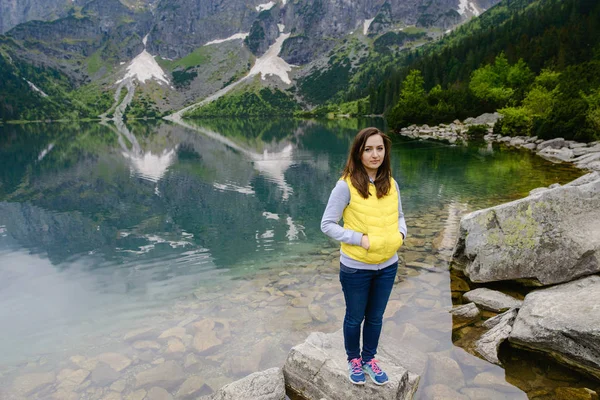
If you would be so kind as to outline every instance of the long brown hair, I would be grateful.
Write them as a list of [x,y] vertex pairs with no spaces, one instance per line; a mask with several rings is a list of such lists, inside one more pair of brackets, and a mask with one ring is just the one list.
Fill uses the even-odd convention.
[[373,127],[369,127],[361,130],[356,136],[351,147],[342,177],[345,178],[350,177],[351,182],[364,199],[368,198],[369,194],[369,177],[363,164],[361,158],[364,151],[367,139],[371,136],[377,134],[381,136],[384,142],[385,154],[382,164],[378,169],[375,181],[376,193],[377,197],[380,198],[388,194],[391,186],[391,166],[390,162],[391,140],[387,135],[378,129]]

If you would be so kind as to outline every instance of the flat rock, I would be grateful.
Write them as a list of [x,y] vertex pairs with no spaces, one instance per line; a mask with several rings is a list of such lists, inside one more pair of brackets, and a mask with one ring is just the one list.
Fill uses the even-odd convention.
[[436,384],[426,387],[424,391],[425,398],[429,400],[470,400],[466,395],[461,394],[450,387],[446,385],[440,384]]
[[[519,200],[471,213],[461,219],[460,235],[454,253],[452,267],[461,270],[474,282],[488,282],[506,280],[519,280],[539,285],[550,285],[570,281],[576,278],[600,272],[600,179],[594,172],[593,181],[575,185],[569,184],[542,192]],[[580,179],[576,181],[585,182],[588,178]]]
[[280,368],[272,368],[261,372],[254,373],[240,380],[231,383],[223,387],[211,396],[206,396],[199,398],[203,400],[284,400],[286,397],[284,376]]
[[501,292],[485,288],[478,288],[463,294],[464,298],[482,308],[488,310],[496,312],[502,312],[512,308],[518,308],[523,302]]
[[479,309],[475,303],[471,302],[471,303],[461,305],[454,308],[449,311],[453,317],[453,329],[457,329],[480,319],[481,313]]
[[55,379],[55,374],[51,372],[46,373],[37,373],[27,374],[19,376],[14,380],[13,384],[13,388],[14,392],[22,396],[26,396],[31,394],[42,388],[47,385],[54,383]]
[[146,398],[148,400],[173,400],[173,398],[170,393],[165,390],[164,388],[158,387],[152,387],[148,392]]
[[475,346],[476,351],[488,361],[500,366],[500,362],[498,358],[498,351],[501,343],[509,337],[513,323],[517,315],[517,309],[513,308],[508,311],[494,318],[501,317],[494,322],[494,326],[490,330],[486,332],[476,341]]
[[125,356],[119,353],[109,352],[111,353],[103,353],[96,357],[96,359],[103,362],[107,364],[116,371],[119,372],[130,366],[132,362],[132,360]]
[[600,310],[600,276],[595,275],[557,286],[532,292],[527,295],[514,323],[509,339],[511,343],[547,353],[559,361],[583,370],[600,378]]
[[368,383],[363,386],[348,384],[347,365],[342,332],[338,331],[330,334],[315,332],[311,333],[305,342],[292,348],[284,365],[284,372],[286,384],[296,391],[311,399],[345,400],[353,398],[370,399],[411,399],[417,388],[419,376],[409,371],[402,365],[402,361],[394,355],[393,351],[386,351],[386,342],[394,343],[383,335],[380,341],[379,352],[377,358],[390,377],[390,382],[384,386],[378,386]]
[[427,376],[429,380],[438,384],[442,384],[456,390],[460,389],[465,386],[465,382],[463,373],[457,362],[453,359],[444,355],[436,353],[429,353]]
[[182,368],[174,361],[170,360],[165,362],[154,368],[139,373],[135,376],[136,381],[135,388],[157,386],[169,389],[175,387],[181,383],[185,378]]
[[520,394],[514,393],[508,393],[500,392],[495,390],[484,388],[464,388],[459,391],[465,395],[471,400],[527,400],[528,398],[525,393]]

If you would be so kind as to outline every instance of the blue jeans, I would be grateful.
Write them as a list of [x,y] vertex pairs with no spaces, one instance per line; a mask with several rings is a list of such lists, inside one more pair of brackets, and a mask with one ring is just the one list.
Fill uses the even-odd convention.
[[377,351],[382,325],[383,316],[394,282],[398,267],[398,262],[380,270],[365,270],[350,268],[342,264],[340,266],[340,278],[346,305],[346,312],[343,325],[343,332],[346,352],[349,360],[360,357],[360,329],[363,322],[363,342],[362,359],[366,362],[374,358]]

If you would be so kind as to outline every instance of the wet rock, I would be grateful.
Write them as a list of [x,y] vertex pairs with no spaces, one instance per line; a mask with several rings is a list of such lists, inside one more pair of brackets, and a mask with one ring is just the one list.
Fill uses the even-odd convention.
[[173,337],[178,337],[176,338],[182,339],[186,334],[186,330],[185,328],[181,326],[177,326],[169,329],[163,332],[159,337],[159,339],[165,339]]
[[384,313],[383,318],[392,318],[404,305],[403,301],[397,300],[389,300]]
[[441,384],[435,384],[429,386],[425,388],[424,392],[425,396],[428,400],[469,400],[469,398],[459,393],[453,389],[445,385]]
[[196,330],[196,334],[194,337],[193,346],[198,353],[202,353],[212,349],[222,344],[222,340],[217,337],[215,330],[215,321],[209,319],[205,319],[199,322],[198,322],[193,325]]
[[537,153],[540,156],[550,161],[556,162],[569,161],[573,160],[574,156],[573,150],[567,148],[563,148],[557,149],[547,147]]
[[114,392],[110,392],[103,397],[102,396],[102,400],[122,400],[122,397],[120,393]]
[[70,357],[70,361],[74,364],[83,369],[90,370],[90,371],[94,369],[97,365],[98,363],[98,359],[87,359],[86,357],[79,355],[75,356]]
[[464,280],[458,277],[454,276],[451,275],[451,291],[456,292],[466,292],[470,290],[468,283]]
[[122,393],[125,389],[126,388],[126,384],[125,380],[119,380],[115,382],[110,386],[110,389],[116,392]]
[[600,378],[600,332],[598,328],[600,324],[600,276],[595,275],[557,286],[532,292],[527,295],[514,323],[509,339],[511,343],[547,353],[559,361],[583,370]]
[[126,396],[125,400],[144,400],[145,397],[147,392],[143,389],[140,389],[133,392]]
[[26,396],[31,394],[41,389],[46,386],[54,383],[55,379],[55,375],[52,371],[47,373],[35,373],[22,375],[17,377],[13,382],[13,389],[15,393],[22,396]]
[[465,382],[463,373],[457,362],[451,358],[441,354],[431,353],[428,358],[428,367],[427,371],[428,380],[447,386],[455,390],[457,390],[465,386]]
[[542,150],[546,148],[551,148],[558,149],[564,147],[566,144],[564,139],[562,138],[557,138],[545,141],[544,141],[538,144],[538,150]]
[[205,381],[202,377],[198,376],[191,376],[184,382],[178,390],[175,397],[177,399],[185,400],[197,398],[199,394],[206,387]]
[[72,392],[63,389],[59,389],[54,393],[51,395],[52,399],[57,400],[79,400],[79,396],[80,397],[78,393]]
[[164,363],[154,368],[139,373],[135,376],[136,381],[135,388],[158,386],[170,389],[180,384],[185,378],[182,368],[172,360]]
[[594,391],[590,389],[586,388],[559,387],[555,389],[555,400],[598,400],[599,398],[598,394]]
[[475,376],[472,383],[476,386],[498,390],[505,392],[511,392],[518,391],[518,389],[506,382],[503,377],[491,372],[483,372]]
[[518,310],[513,308],[506,312],[493,318],[499,318],[494,321],[494,326],[489,331],[485,332],[475,344],[476,351],[488,361],[495,364],[500,365],[500,362],[498,358],[498,351],[502,342],[508,338],[512,329],[513,323],[517,315]]
[[123,339],[126,341],[135,341],[137,340],[149,338],[153,336],[153,329],[149,327],[145,327],[147,328],[142,328],[130,331],[129,332],[125,334]]
[[473,303],[468,303],[454,308],[449,311],[452,315],[453,319],[453,330],[458,329],[462,327],[470,324],[480,319],[481,315],[480,311],[477,306]]
[[598,260],[600,248],[600,234],[598,230],[600,218],[600,179],[594,174],[595,180],[591,181],[578,179],[579,183],[572,183],[542,192],[526,198],[468,214],[461,219],[460,237],[454,252],[453,267],[462,270],[473,282],[487,282],[505,280],[521,280],[535,284],[548,285],[570,281],[576,278],[600,272],[600,264]]
[[338,331],[331,334],[326,334],[318,332],[311,333],[305,342],[292,348],[285,363],[284,370],[286,384],[295,390],[312,399],[344,400],[352,398],[405,399],[411,398],[417,388],[419,376],[410,372],[402,365],[402,361],[386,350],[387,337],[383,336],[379,347],[378,358],[390,377],[390,381],[386,386],[366,385],[359,387],[348,384],[346,357],[344,349],[342,332]]
[[133,345],[134,348],[138,350],[161,349],[160,348],[160,344],[154,341],[136,341]]
[[185,352],[186,349],[184,344],[183,344],[181,340],[174,338],[172,338],[168,340],[168,346],[166,351],[165,354],[170,355],[181,353]]
[[152,387],[148,392],[146,398],[148,400],[173,400],[173,398],[169,392],[168,392],[164,389],[160,387]]
[[120,372],[130,366],[132,362],[129,358],[119,353],[103,353],[96,357],[98,360],[107,364],[116,371]]
[[185,358],[184,364],[184,368],[188,368],[193,365],[198,363],[199,362],[197,358],[194,354],[188,354]]
[[308,305],[308,310],[310,315],[313,319],[314,320],[318,322],[327,322],[328,318],[326,313],[324,309],[319,305],[314,303],[312,303]]
[[516,397],[514,393],[509,394],[485,388],[464,388],[459,391],[465,395],[471,400],[514,400],[518,398],[526,399],[527,397],[524,393],[521,397]]
[[67,391],[72,391],[84,382],[86,378],[90,375],[90,371],[84,370],[85,369],[80,369],[67,374],[62,376],[63,379],[59,379],[61,382],[58,387],[63,389]]
[[92,371],[91,378],[92,382],[100,386],[105,386],[111,384],[115,381],[120,377],[119,373],[112,368],[107,364],[103,362],[99,362],[95,369]]
[[481,308],[496,312],[502,312],[512,308],[519,308],[523,302],[501,292],[485,288],[479,288],[474,290],[464,293],[463,297],[469,301],[474,303]]

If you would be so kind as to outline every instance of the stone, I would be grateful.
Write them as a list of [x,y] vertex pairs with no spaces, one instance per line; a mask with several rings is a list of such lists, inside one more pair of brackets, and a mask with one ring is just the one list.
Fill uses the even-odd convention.
[[98,360],[107,364],[116,371],[120,372],[130,366],[132,362],[129,358],[119,353],[103,353],[96,357]]
[[124,380],[119,380],[115,382],[110,386],[110,389],[116,392],[122,393],[125,390],[126,386],[126,381]]
[[429,400],[469,400],[469,398],[459,393],[453,389],[445,385],[441,384],[436,384],[426,387],[424,391],[425,398]]
[[82,369],[78,369],[80,370],[73,371],[62,379],[60,384],[58,387],[68,391],[72,391],[84,382],[86,378],[90,375],[90,371]]
[[182,368],[173,360],[170,360],[154,368],[138,373],[135,378],[136,380],[135,388],[158,386],[169,389],[173,388],[180,384],[185,378]]
[[173,398],[170,393],[165,390],[164,388],[158,387],[152,387],[148,392],[146,398],[148,400],[173,400]]
[[189,399],[198,397],[198,393],[202,390],[205,385],[205,382],[203,378],[199,376],[192,376],[185,380],[185,381],[180,387],[177,392],[175,398],[178,399]]
[[285,389],[285,383],[283,374],[281,368],[273,368],[263,371],[254,373],[240,380],[236,381],[224,386],[208,398],[203,396],[201,399],[220,400],[283,400],[286,398]]
[[215,327],[215,321],[207,319],[205,319],[193,325],[197,332],[194,338],[193,342],[193,346],[198,353],[203,353],[208,351],[222,344],[223,343],[221,339],[217,337],[217,335],[214,329]]
[[102,400],[122,400],[122,397],[120,393],[114,392],[110,392],[103,397],[102,396]]
[[134,341],[142,339],[150,338],[153,334],[153,329],[149,327],[145,327],[147,328],[140,328],[135,330],[129,331],[129,332],[125,334],[123,339],[126,341]]
[[565,140],[562,138],[554,138],[556,139],[546,140],[548,141],[543,141],[539,143],[537,148],[539,152],[539,150],[543,150],[545,148],[552,148],[556,149],[560,148],[565,147]]
[[456,390],[458,390],[465,386],[465,382],[463,373],[457,362],[453,359],[444,355],[430,352],[428,362],[427,376],[429,381],[444,385]]
[[149,341],[145,340],[147,341],[136,341],[133,345],[134,348],[138,350],[161,349],[160,348],[160,344],[154,341]]
[[174,338],[172,338],[168,340],[168,346],[166,351],[165,354],[173,354],[185,352],[186,349],[185,346],[181,340]]
[[35,373],[22,375],[17,377],[13,382],[13,389],[16,394],[23,396],[27,396],[41,389],[46,386],[54,383],[55,379],[55,374],[52,372],[48,372],[46,373]]
[[328,318],[326,313],[324,309],[319,305],[315,303],[312,303],[308,305],[308,309],[309,313],[313,319],[314,320],[318,322],[327,322]]
[[112,368],[107,364],[103,362],[99,362],[96,367],[92,372],[91,377],[92,382],[96,383],[97,385],[104,386],[111,384],[115,381],[120,377],[119,373]]
[[482,308],[491,311],[498,312],[502,312],[514,307],[518,308],[522,303],[522,301],[498,291],[485,288],[478,288],[462,294],[464,298]]
[[560,162],[565,161],[570,161],[574,158],[574,154],[573,150],[566,148],[554,149],[556,148],[547,147],[539,151],[539,147],[537,154],[542,157],[551,161],[556,161]]
[[144,400],[145,397],[147,392],[145,390],[141,389],[139,389],[129,394],[125,399],[128,400]]
[[544,352],[561,362],[585,371],[590,374],[600,378],[600,305],[600,276],[595,275],[564,284],[531,292],[527,295],[514,323],[509,339],[511,343],[531,349]]
[[591,182],[574,185],[568,184],[518,200],[465,215],[460,221],[460,234],[453,256],[453,268],[460,270],[473,282],[488,282],[506,280],[517,280],[536,285],[549,285],[570,281],[579,277],[599,273],[600,265],[598,253],[600,249],[600,178]]
[[599,398],[597,392],[587,388],[563,387],[559,387],[555,389],[555,400],[598,400]]
[[508,400],[525,399],[529,398],[523,392],[521,396],[517,396],[516,393],[505,393],[485,388],[464,388],[460,390],[460,393],[465,395],[471,400]]
[[416,390],[420,376],[408,371],[402,364],[402,361],[394,355],[394,351],[388,351],[387,342],[394,343],[392,339],[382,335],[378,350],[378,359],[390,377],[389,383],[383,386],[369,385],[359,386],[348,384],[346,356],[344,348],[342,331],[338,331],[330,334],[314,332],[309,335],[305,342],[292,348],[289,353],[284,366],[285,383],[297,392],[302,393],[305,397],[313,399],[344,400],[352,398],[376,399],[411,399]]
[[184,339],[183,338],[186,334],[186,330],[184,327],[178,326],[165,330],[159,337],[159,339],[166,339],[172,337],[176,337],[180,339]]
[[454,308],[449,311],[453,317],[453,329],[458,329],[462,327],[470,324],[480,319],[481,315],[480,311],[475,303],[468,303]]
[[513,323],[517,315],[518,309],[513,308],[494,318],[495,319],[500,317],[491,329],[483,334],[480,339],[475,342],[475,350],[489,362],[499,365],[501,364],[498,358],[498,351],[501,343],[509,337]]
[[505,392],[513,392],[518,390],[518,389],[505,381],[504,377],[492,372],[482,372],[475,376],[473,380],[473,384],[484,388],[488,388]]

